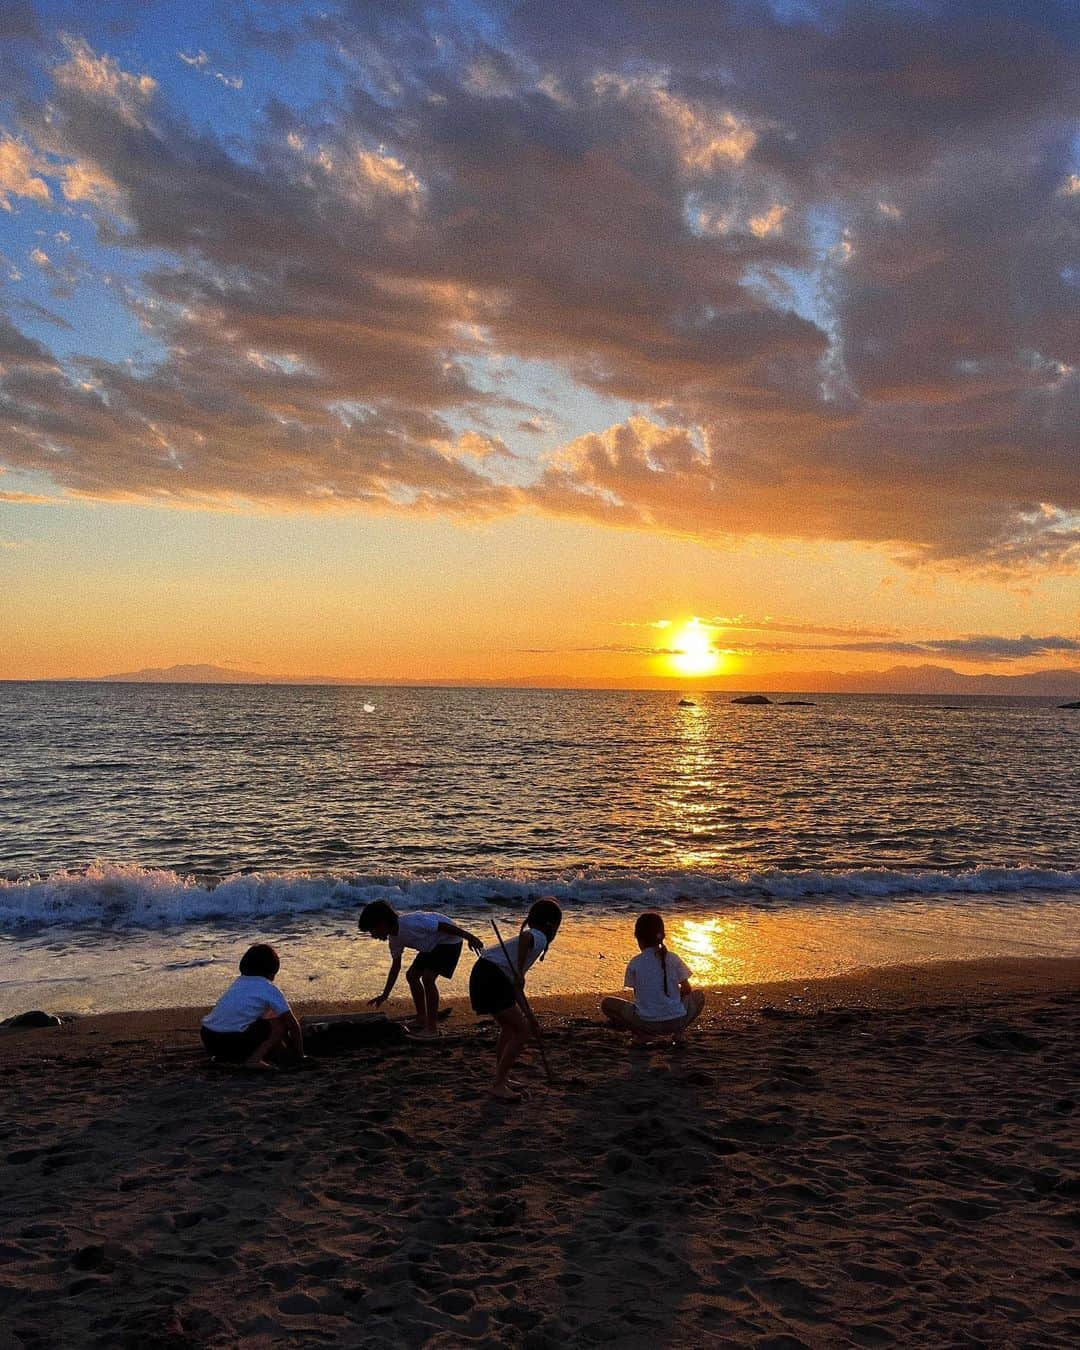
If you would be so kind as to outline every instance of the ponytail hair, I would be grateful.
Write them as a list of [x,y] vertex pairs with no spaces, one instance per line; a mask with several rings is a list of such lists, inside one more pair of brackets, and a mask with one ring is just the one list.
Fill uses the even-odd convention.
[[[527,928],[537,928],[544,932],[549,945],[554,940],[562,921],[562,909],[553,897],[545,896],[533,903],[519,930],[519,934]],[[546,954],[546,949],[539,959],[543,961]]]
[[661,915],[655,912],[647,912],[640,915],[635,924],[634,935],[640,946],[657,948],[662,968],[665,997],[669,994],[667,966],[667,950],[665,944],[665,926]]

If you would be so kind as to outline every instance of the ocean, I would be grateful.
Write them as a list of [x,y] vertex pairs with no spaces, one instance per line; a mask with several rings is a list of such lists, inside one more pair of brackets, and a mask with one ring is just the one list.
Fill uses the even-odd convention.
[[513,924],[532,896],[553,893],[567,909],[560,959],[544,964],[544,989],[619,988],[634,913],[659,908],[703,979],[797,978],[870,964],[988,954],[1066,955],[1080,953],[1080,715],[1043,699],[804,695],[811,706],[745,706],[717,693],[634,692],[427,688],[0,683],[0,1015],[43,1004],[74,1011],[180,1004],[211,999],[246,942],[262,935],[278,944],[294,997],[360,997],[386,955],[355,935],[355,913],[366,900],[382,896],[401,908],[443,908],[491,939],[491,918]]

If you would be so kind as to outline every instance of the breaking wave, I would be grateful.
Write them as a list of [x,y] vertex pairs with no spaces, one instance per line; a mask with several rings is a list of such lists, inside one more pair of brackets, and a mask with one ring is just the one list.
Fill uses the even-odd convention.
[[0,927],[106,925],[111,927],[153,928],[217,919],[286,916],[357,907],[379,897],[403,909],[481,907],[487,904],[521,904],[541,894],[553,894],[566,906],[601,910],[686,904],[719,908],[771,908],[810,903],[864,903],[975,896],[1019,903],[1037,901],[1039,894],[1080,898],[1080,871],[986,866],[951,872],[876,869],[739,872],[703,871],[655,872],[588,872],[519,876],[364,876],[294,872],[237,874],[211,885],[169,870],[100,862],[78,871],[60,871],[47,876],[0,882]]

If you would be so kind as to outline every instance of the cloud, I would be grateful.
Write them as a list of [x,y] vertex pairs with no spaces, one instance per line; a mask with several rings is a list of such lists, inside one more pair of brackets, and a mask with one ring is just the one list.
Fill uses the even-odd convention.
[[750,618],[740,615],[730,617],[718,616],[702,621],[707,626],[728,631],[745,631],[778,632],[807,635],[858,638],[888,638],[896,636],[894,632],[841,626],[827,626],[790,622],[768,618]]
[[[976,635],[962,638],[903,641],[894,639],[820,643],[784,642],[766,643],[754,642],[735,645],[714,641],[714,649],[748,655],[807,652],[835,652],[926,657],[949,657],[954,660],[982,664],[1026,660],[1046,656],[1080,653],[1080,639],[1056,635],[1043,637],[1021,636]],[[574,654],[603,653],[648,656],[670,656],[684,654],[681,647],[654,647],[638,644],[599,644],[590,646],[535,648],[521,649],[532,653],[553,653]],[[789,629],[797,633],[813,634],[846,633],[854,630],[819,628],[809,625],[778,625],[781,631]],[[650,627],[671,627],[664,620]]]
[[[44,95],[29,83],[0,173],[0,194],[31,209],[83,208],[97,219],[101,247],[126,254],[132,312],[162,358],[134,368],[88,356],[48,371],[11,366],[0,385],[4,462],[49,475],[61,489],[181,504],[256,502],[278,509],[431,510],[481,517],[526,510],[720,543],[743,536],[865,541],[918,564],[1016,573],[1080,562],[1080,339],[1075,127],[1080,108],[1076,33],[1063,6],[832,3],[816,5],[575,6],[552,4],[467,10],[373,3],[280,14],[278,32],[239,25],[253,46],[322,53],[328,93],[306,107],[284,85],[247,130],[225,138],[191,125],[150,75],[71,34]],[[634,412],[611,426],[583,426],[551,457],[461,454],[466,435],[490,439],[493,415],[521,416],[491,371],[548,364],[585,394],[623,399]],[[521,436],[555,424],[562,409],[531,399]],[[205,74],[213,65],[202,49],[179,58]]]
[[157,87],[156,81],[149,75],[138,75],[124,71],[114,59],[107,55],[97,55],[86,41],[74,35],[64,35],[63,43],[68,53],[68,60],[55,67],[53,78],[59,89],[68,91],[93,102],[109,106],[116,111],[124,122],[132,126],[140,125],[142,117]]
[[6,0],[0,11],[0,39],[37,39],[40,35],[40,29],[32,6],[28,0]]
[[10,134],[4,133],[0,135],[0,208],[8,212],[12,211],[11,198],[26,198],[40,202],[48,202],[51,198],[49,186],[41,176],[41,160],[28,146]]
[[1057,635],[1008,637],[991,635],[974,635],[965,638],[842,642],[821,644],[767,643],[750,645],[744,650],[755,653],[807,651],[831,651],[919,656],[947,656],[957,660],[983,663],[1022,660],[1065,653],[1080,653],[1080,639]]
[[228,75],[210,65],[210,58],[204,50],[200,49],[194,54],[188,54],[182,51],[177,52],[178,59],[186,65],[198,69],[207,75],[215,79],[230,89],[239,90],[244,86],[242,77]]
[[601,644],[590,646],[529,648],[515,649],[521,653],[536,654],[584,654],[607,653],[656,657],[685,655],[685,649],[681,648],[653,647],[629,644]]

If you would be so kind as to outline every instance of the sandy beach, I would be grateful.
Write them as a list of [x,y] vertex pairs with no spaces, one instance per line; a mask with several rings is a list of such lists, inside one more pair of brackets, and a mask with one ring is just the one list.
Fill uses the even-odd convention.
[[528,1101],[508,1108],[485,1098],[494,1036],[458,1002],[442,1045],[366,1049],[320,1061],[313,1072],[244,1077],[211,1070],[197,1045],[195,1009],[86,1018],[59,1029],[0,1033],[4,1102],[0,1134],[0,1315],[3,1344],[22,1347],[499,1346],[809,1346],[1069,1346],[1080,1338],[1079,962],[1013,960],[909,967],[834,980],[715,990],[687,1050],[633,1054],[596,1019],[596,998],[538,1003],[557,1083],[547,1087],[533,1055],[523,1069]]

